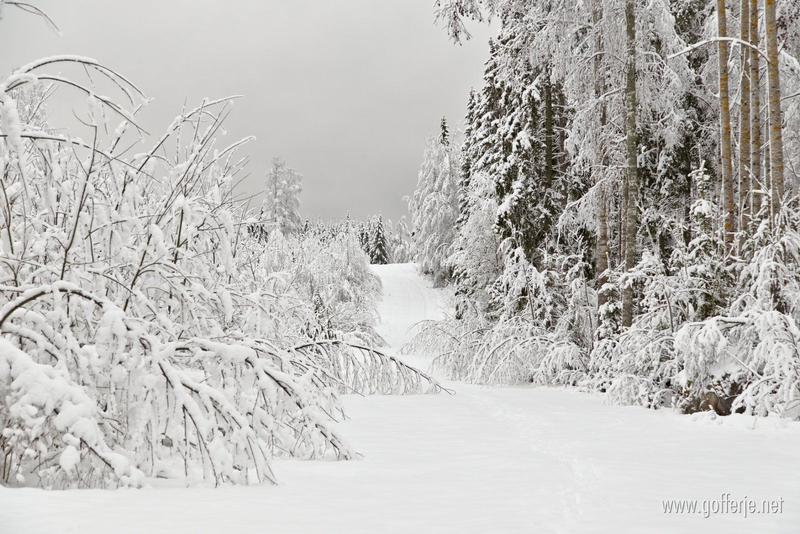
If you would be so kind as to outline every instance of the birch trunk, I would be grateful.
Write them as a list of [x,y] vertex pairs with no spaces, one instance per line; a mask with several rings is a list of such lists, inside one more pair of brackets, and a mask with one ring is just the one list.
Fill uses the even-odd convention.
[[[757,226],[762,204],[763,186],[761,179],[762,147],[760,112],[761,105],[760,78],[760,53],[752,52],[750,59],[750,99],[751,127],[750,144],[752,177],[752,211],[751,215]],[[750,0],[749,20],[750,24],[750,41],[753,46],[758,48],[760,40],[759,31],[759,14],[758,10],[759,0]]]
[[[750,141],[751,108],[750,103],[750,87],[751,83],[750,74],[751,48],[740,43],[741,72],[740,79],[739,161],[738,169],[739,175],[739,223],[738,228],[741,233],[740,244],[750,224],[751,202],[751,181],[752,175]],[[740,0],[740,40],[744,43],[749,42],[750,28],[750,9],[749,0]]]
[[721,131],[720,143],[724,218],[724,242],[726,246],[726,251],[730,251],[735,231],[735,210],[732,159],[732,141],[730,111],[729,72],[728,68],[729,52],[727,37],[727,16],[725,0],[717,0],[718,37],[723,38],[718,41],[719,59],[719,88]]
[[771,205],[771,212],[774,220],[780,210],[784,189],[784,173],[780,78],[779,71],[779,59],[777,39],[776,12],[776,0],[765,0],[765,29],[768,67],[769,136],[770,152],[770,166],[772,193]]
[[[626,22],[627,59],[626,80],[626,150],[627,154],[626,181],[624,194],[625,200],[625,269],[629,272],[635,267],[637,256],[637,206],[636,199],[638,187],[638,151],[637,118],[636,59],[636,9],[635,0],[626,0],[625,14]],[[623,297],[622,322],[625,327],[631,326],[633,317],[633,288],[631,284],[626,284],[623,289]]]
[[606,294],[601,290],[607,279],[606,274],[608,267],[608,218],[606,198],[606,191],[604,179],[607,166],[604,134],[607,122],[605,101],[599,101],[604,96],[606,85],[603,64],[604,45],[602,32],[599,26],[602,20],[603,12],[601,0],[594,0],[593,7],[593,20],[595,35],[594,65],[595,95],[600,107],[600,132],[597,162],[601,163],[599,169],[602,174],[598,184],[597,229],[597,238],[595,256],[596,286],[598,308],[607,302]]

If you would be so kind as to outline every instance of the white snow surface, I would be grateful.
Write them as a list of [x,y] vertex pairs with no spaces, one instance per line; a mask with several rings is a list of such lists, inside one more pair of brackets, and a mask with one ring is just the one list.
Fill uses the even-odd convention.
[[[777,420],[743,417],[683,416],[673,412],[607,405],[602,397],[563,389],[532,387],[485,387],[451,383],[456,395],[346,397],[345,403],[350,419],[338,427],[364,458],[351,462],[278,461],[273,464],[280,486],[206,488],[152,487],[146,489],[50,491],[0,488],[0,534],[72,533],[396,533],[685,532],[800,532],[800,480],[796,460],[800,445],[800,425]],[[410,328],[421,319],[437,318],[447,310],[447,291],[436,290],[409,265],[374,266],[384,285],[380,332],[394,350],[408,339]],[[663,513],[662,499],[720,499],[726,492],[733,499],[783,499],[782,515],[672,515]],[[411,358],[415,364],[424,363],[424,354]]]

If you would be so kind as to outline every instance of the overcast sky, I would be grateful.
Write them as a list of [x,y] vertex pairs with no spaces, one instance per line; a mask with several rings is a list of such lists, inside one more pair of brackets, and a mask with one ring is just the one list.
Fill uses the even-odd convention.
[[163,131],[186,100],[198,104],[202,98],[241,94],[247,97],[237,103],[227,129],[230,136],[256,135],[257,141],[247,149],[252,158],[247,188],[258,188],[272,155],[279,155],[304,175],[303,216],[337,218],[349,213],[357,217],[382,213],[394,219],[406,211],[402,196],[412,193],[427,134],[434,134],[443,115],[460,129],[469,88],[480,84],[490,30],[474,26],[475,39],[458,48],[433,21],[433,0],[136,0],[37,0],[35,4],[45,9],[61,27],[62,37],[51,31],[38,19],[8,8],[0,25],[0,68],[3,73],[40,56],[68,52],[93,57],[123,73],[155,99],[143,117],[144,126],[151,132]]

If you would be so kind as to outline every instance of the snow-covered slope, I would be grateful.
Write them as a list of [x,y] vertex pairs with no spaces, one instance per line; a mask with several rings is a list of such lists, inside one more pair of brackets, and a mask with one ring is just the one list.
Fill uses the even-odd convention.
[[[395,533],[684,532],[797,532],[800,524],[800,479],[796,472],[797,452],[800,448],[800,425],[738,417],[718,419],[606,405],[602,398],[567,390],[528,387],[494,388],[454,384],[457,395],[348,397],[345,404],[351,419],[339,427],[364,457],[354,462],[279,462],[274,466],[281,486],[209,489],[159,488],[142,490],[53,492],[0,489],[0,533],[263,533]],[[395,349],[407,338],[409,328],[417,321],[442,314],[447,294],[433,289],[410,265],[376,267],[384,286],[381,333]],[[716,514],[707,519],[701,514],[664,514],[663,499],[706,499],[719,501],[725,493],[733,500],[783,499],[781,515]]]

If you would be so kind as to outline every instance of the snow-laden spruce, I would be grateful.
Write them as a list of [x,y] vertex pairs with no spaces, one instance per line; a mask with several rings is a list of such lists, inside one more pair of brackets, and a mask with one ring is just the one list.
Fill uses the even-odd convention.
[[[235,150],[251,139],[222,143],[220,134],[234,99],[205,100],[196,107],[184,109],[153,143],[144,145],[134,112],[146,102],[140,90],[118,73],[89,58],[54,55],[20,68],[0,85],[0,185],[3,196],[0,251],[0,483],[51,488],[141,484],[149,477],[181,478],[189,482],[249,484],[275,480],[269,461],[275,456],[350,459],[355,451],[330,425],[343,415],[336,395],[343,392],[409,393],[440,390],[434,379],[371,347],[381,342],[374,330],[374,303],[380,289],[354,234],[345,232],[325,241],[314,235],[283,236],[279,231],[259,231],[268,223],[246,212],[233,188],[246,162]],[[80,116],[89,126],[87,140],[63,134],[48,126],[45,99],[55,85],[66,85],[85,94],[89,104]],[[101,96],[93,81],[107,89],[117,97]],[[287,230],[298,222],[283,217],[279,223]],[[92,76],[72,77],[83,69]]]

